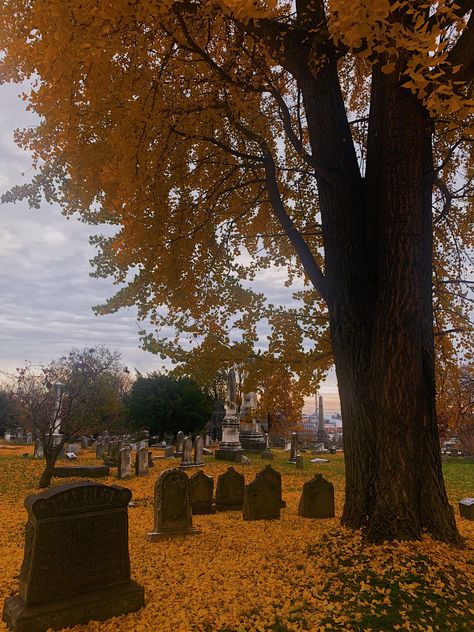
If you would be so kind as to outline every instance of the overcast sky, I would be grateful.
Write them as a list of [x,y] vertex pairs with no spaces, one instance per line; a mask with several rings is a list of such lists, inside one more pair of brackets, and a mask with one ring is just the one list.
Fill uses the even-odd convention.
[[[145,372],[160,369],[164,364],[158,357],[139,349],[138,325],[135,309],[128,309],[106,316],[95,316],[91,306],[104,302],[116,289],[109,280],[91,278],[89,261],[96,252],[87,241],[95,229],[73,218],[67,220],[57,207],[44,204],[40,210],[30,210],[26,203],[0,205],[0,258],[1,280],[0,329],[0,370],[11,372],[28,361],[34,363],[46,363],[73,347],[82,347],[102,344],[120,351],[127,366]],[[24,102],[17,97],[20,90],[19,86],[5,85],[0,87],[0,195],[12,186],[29,180],[32,175],[31,160],[28,154],[13,143],[13,130],[35,123],[34,116],[25,111]],[[333,373],[322,386],[326,412],[337,412],[339,408],[335,378]],[[267,272],[259,281],[265,284],[266,294],[275,298],[281,293],[281,283],[278,276]],[[305,412],[314,411],[314,398],[307,400]]]

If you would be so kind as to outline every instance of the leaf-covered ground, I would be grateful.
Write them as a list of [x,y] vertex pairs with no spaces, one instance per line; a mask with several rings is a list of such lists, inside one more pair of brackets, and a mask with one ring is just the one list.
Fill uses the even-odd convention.
[[[336,630],[368,632],[372,630],[474,630],[474,523],[458,517],[457,502],[461,498],[474,495],[474,463],[453,459],[444,465],[450,501],[455,507],[459,528],[466,541],[465,550],[455,549],[426,537],[421,542],[403,542],[377,547],[364,545],[359,534],[342,528],[339,523],[343,500],[343,455],[331,456],[328,464],[309,464],[310,455],[305,454],[305,469],[301,471],[286,463],[287,455],[278,450],[273,464],[283,475],[283,497],[287,503],[280,520],[244,522],[239,511],[194,517],[194,523],[200,531],[198,535],[149,543],[145,535],[153,527],[153,484],[162,470],[180,463],[169,459],[157,461],[147,477],[119,482],[114,475],[100,482],[124,484],[132,490],[135,507],[129,509],[129,533],[132,576],[145,590],[146,607],[139,612],[102,622],[93,622],[73,628],[74,632],[87,631],[234,632],[308,630]],[[23,556],[23,537],[26,515],[22,502],[27,494],[35,492],[42,463],[21,455],[32,448],[0,446],[0,542],[1,558],[0,589],[2,600],[17,591],[19,570]],[[324,520],[305,519],[296,514],[303,482],[319,471],[336,486],[336,518]],[[206,456],[205,472],[215,477],[230,465]],[[252,456],[252,466],[237,466],[249,483],[264,463]],[[96,462],[92,452],[80,453],[80,464]],[[0,622],[0,631],[7,630]]]

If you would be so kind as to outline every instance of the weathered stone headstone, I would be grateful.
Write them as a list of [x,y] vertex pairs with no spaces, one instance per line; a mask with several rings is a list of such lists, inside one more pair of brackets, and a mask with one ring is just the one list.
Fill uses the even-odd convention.
[[174,450],[172,446],[167,446],[163,447],[163,453],[164,457],[169,458],[174,458]]
[[474,498],[466,498],[459,501],[459,508],[460,516],[469,520],[472,521],[474,520]]
[[245,486],[245,492],[242,510],[244,520],[275,519],[280,518],[280,491],[277,484],[269,477],[260,472],[256,476],[255,480]]
[[296,460],[298,449],[298,444],[297,433],[293,432],[291,436],[291,449],[290,458],[288,462],[294,464],[296,464]]
[[148,474],[148,451],[146,447],[141,447],[136,453],[136,460],[135,464],[136,468],[136,476],[144,476]]
[[147,534],[150,541],[155,541],[169,536],[194,534],[198,531],[192,526],[192,512],[189,491],[189,477],[179,468],[164,470],[155,483],[154,498],[154,527],[153,532]]
[[110,449],[111,439],[107,432],[104,432],[103,438],[102,439],[104,447],[104,453],[110,454]]
[[24,431],[22,427],[18,427],[16,430],[16,441],[19,443],[23,443],[24,439]]
[[304,483],[302,494],[299,504],[298,513],[302,516],[312,518],[331,518],[335,516],[334,505],[334,488],[333,484],[325,480],[321,474],[317,474],[311,480]]
[[296,461],[295,466],[296,464],[296,469],[304,469],[304,464],[303,457],[301,454],[297,454]]
[[102,439],[98,439],[96,443],[96,458],[103,458],[105,451],[105,445]]
[[204,441],[202,437],[203,436],[198,436],[195,441],[194,452],[194,463],[196,466],[200,466],[204,465],[203,456]]
[[149,450],[147,451],[148,455],[148,468],[150,468],[154,466],[153,461],[153,452]]
[[79,453],[81,448],[79,443],[69,443],[67,448],[67,452],[71,452],[75,454],[77,456]]
[[75,452],[66,452],[65,457],[66,455],[66,460],[70,461],[72,460],[76,460],[77,458],[77,456]]
[[118,477],[120,479],[124,479],[131,478],[132,474],[132,454],[130,448],[122,448],[119,454]]
[[131,580],[128,544],[128,525],[127,506],[132,495],[129,489],[88,482],[76,482],[51,488],[41,494],[28,496],[25,500],[28,517],[26,532],[24,560],[20,572],[20,594],[6,599],[2,618],[14,632],[43,632],[50,628],[57,629],[73,626],[93,620],[103,620],[138,610],[144,605],[144,589]]
[[34,446],[34,458],[43,458],[44,456],[44,451],[43,446],[41,441],[38,437],[35,441]]
[[229,467],[226,472],[220,475],[217,480],[216,491],[216,510],[238,510],[242,509],[245,489],[244,475],[236,471],[233,467]]
[[10,443],[11,441],[11,433],[10,431],[6,431],[4,435],[5,444],[6,443]]
[[86,436],[81,436],[81,445],[82,449],[87,449],[89,446],[89,438]]
[[213,495],[214,481],[212,477],[207,475],[201,470],[198,470],[190,479],[190,499],[193,515],[214,513],[214,510],[212,506],[213,500]]
[[286,503],[282,497],[282,483],[281,474],[270,465],[266,465],[264,469],[261,470],[258,475],[268,479],[268,480],[273,482],[273,484],[277,486],[279,492],[280,504],[280,508],[286,508]]
[[183,445],[185,437],[184,433],[180,430],[177,434],[175,456],[179,458],[181,458],[183,454]]
[[27,432],[26,437],[26,444],[28,445],[32,445],[33,441],[33,436],[32,432]]
[[186,468],[195,466],[193,455],[193,443],[191,437],[185,437],[183,444],[182,461],[180,465],[181,468]]

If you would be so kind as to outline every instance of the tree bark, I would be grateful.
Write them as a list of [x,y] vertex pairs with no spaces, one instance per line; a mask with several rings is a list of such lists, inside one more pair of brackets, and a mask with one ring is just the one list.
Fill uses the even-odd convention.
[[346,497],[342,523],[354,528],[362,527],[371,542],[399,539],[418,539],[425,530],[436,538],[459,545],[462,541],[456,527],[453,510],[448,502],[443,479],[435,406],[434,355],[432,298],[432,231],[431,202],[433,173],[431,144],[432,126],[426,111],[409,92],[401,88],[395,73],[388,77],[375,70],[373,75],[366,177],[360,178],[338,81],[336,63],[331,61],[315,78],[308,71],[300,76],[313,153],[340,182],[335,186],[317,175],[325,252],[325,273],[327,284],[331,335],[343,417],[346,473]]
[[50,456],[46,458],[45,463],[45,467],[41,475],[37,486],[41,489],[47,488],[51,483],[51,481],[57,457],[55,454],[54,457]]

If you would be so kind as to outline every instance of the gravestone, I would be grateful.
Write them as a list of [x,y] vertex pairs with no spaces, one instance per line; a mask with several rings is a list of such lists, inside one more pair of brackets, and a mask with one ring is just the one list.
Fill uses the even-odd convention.
[[24,431],[22,427],[18,427],[16,430],[16,441],[19,443],[23,443],[24,439]]
[[82,449],[88,449],[89,445],[89,438],[86,436],[82,436],[81,439],[81,445]]
[[297,433],[293,432],[291,436],[291,447],[290,458],[288,462],[289,463],[296,464],[297,453],[298,449],[298,444]]
[[164,470],[155,483],[154,494],[154,529],[148,536],[149,541],[156,541],[171,536],[196,534],[197,530],[192,526],[192,512],[189,491],[189,477],[179,468]]
[[474,520],[474,498],[466,498],[461,500],[458,504],[459,508],[460,516],[469,520],[472,521]]
[[43,458],[44,456],[44,452],[43,445],[40,439],[38,437],[35,441],[34,446],[34,458]]
[[333,484],[325,480],[321,474],[317,474],[311,480],[304,483],[298,510],[299,515],[310,518],[331,518],[335,516],[334,505],[334,488]]
[[100,466],[86,465],[81,466],[55,466],[53,470],[53,476],[62,478],[73,477],[78,478],[76,477],[95,478],[108,477],[110,473],[109,466],[104,465]]
[[174,450],[172,446],[164,446],[163,449],[163,453],[164,457],[169,458],[174,458]]
[[280,518],[280,491],[277,484],[272,479],[260,472],[256,476],[255,480],[245,486],[245,491],[242,512],[244,520],[276,519]]
[[281,474],[270,465],[266,465],[264,469],[259,472],[259,476],[264,477],[273,482],[274,485],[276,485],[279,491],[280,505],[281,509],[286,507],[286,502],[282,498],[282,483]]
[[76,482],[51,488],[41,494],[28,496],[24,502],[29,515],[26,527],[24,560],[20,572],[20,594],[9,598],[4,603],[3,619],[14,632],[43,632],[50,628],[57,629],[73,626],[93,620],[103,620],[138,610],[144,605],[144,589],[130,579],[130,566],[128,546],[128,524],[127,507],[132,493],[126,488],[89,482]]
[[69,443],[68,446],[67,452],[71,452],[75,454],[77,456],[79,453],[81,448],[79,443]]
[[6,431],[4,435],[5,444],[6,443],[10,443],[11,441],[11,433],[10,431]]
[[201,470],[198,470],[190,479],[190,499],[193,515],[214,513],[214,510],[212,506],[213,500],[213,495],[214,481],[212,477],[207,475]]
[[180,458],[182,457],[183,453],[183,445],[185,437],[184,433],[180,430],[177,434],[176,445],[175,457]]
[[153,452],[149,450],[148,451],[148,468],[150,468],[154,466],[153,461]]
[[244,475],[238,472],[232,467],[232,466],[227,469],[227,471],[219,476],[217,480],[216,491],[216,509],[220,511],[231,510],[241,510],[243,504],[245,488]]
[[136,453],[135,470],[136,468],[136,476],[144,476],[148,474],[148,451],[146,447],[141,447]]
[[130,448],[122,448],[119,454],[118,477],[120,479],[126,479],[132,477],[132,456]]
[[194,465],[196,466],[200,466],[204,465],[203,459],[203,455],[204,441],[202,437],[203,436],[198,436],[195,441],[194,452]]
[[297,454],[296,461],[295,466],[296,464],[296,469],[304,469],[304,464],[303,457],[301,454]]
[[181,468],[186,468],[195,466],[193,455],[193,443],[191,437],[185,437],[183,444],[182,461],[180,465]]
[[28,445],[32,445],[33,443],[33,436],[32,432],[27,432],[26,437],[26,444]]
[[109,454],[110,452],[110,447],[111,441],[110,437],[107,432],[104,432],[104,434],[102,440],[104,447],[104,455],[105,453]]
[[96,458],[103,458],[103,457],[105,453],[105,444],[103,440],[99,439],[98,439],[96,443]]

